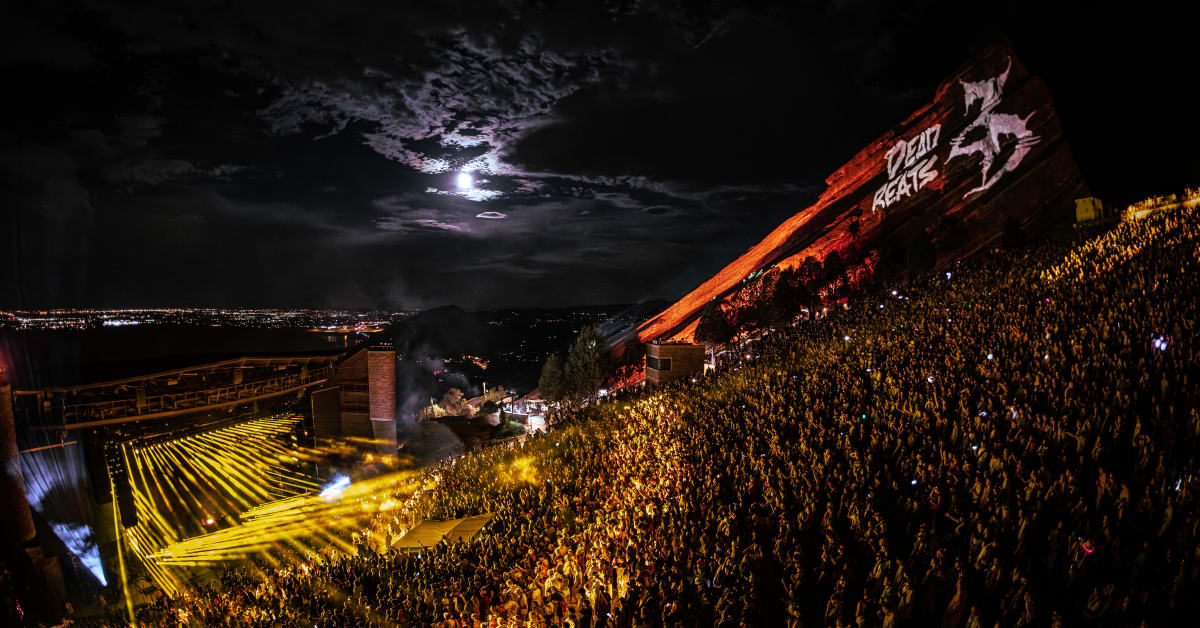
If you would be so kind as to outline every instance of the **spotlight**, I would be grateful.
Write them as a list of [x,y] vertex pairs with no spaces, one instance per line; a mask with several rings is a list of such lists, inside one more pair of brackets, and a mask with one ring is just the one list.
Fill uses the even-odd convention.
[[345,476],[337,476],[334,481],[326,485],[319,495],[327,501],[334,501],[340,498],[344,488],[350,484],[350,479]]

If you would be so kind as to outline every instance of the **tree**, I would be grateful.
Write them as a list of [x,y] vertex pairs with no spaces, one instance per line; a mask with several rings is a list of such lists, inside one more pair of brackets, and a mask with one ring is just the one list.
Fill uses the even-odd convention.
[[595,326],[587,326],[579,333],[568,352],[565,371],[566,395],[573,398],[590,398],[595,396],[609,371],[608,349],[606,341],[599,333]]
[[428,420],[448,415],[443,408],[435,403],[431,403],[431,404],[421,409],[419,413],[419,418],[422,420]]
[[566,384],[562,357],[557,353],[553,353],[544,363],[539,381],[539,389],[543,398],[552,401],[561,401],[565,396]]
[[489,401],[498,402],[508,395],[507,390],[501,386],[494,386],[491,390],[487,391],[481,396],[481,400],[485,402]]
[[857,220],[855,220],[849,224],[847,228],[852,237],[852,241],[856,241],[857,237],[860,232],[861,228],[861,223]]
[[735,333],[740,332],[748,332],[750,330],[761,326],[762,318],[761,304],[757,302],[749,302],[736,309],[733,315],[733,324],[735,328]]
[[500,407],[493,401],[490,400],[483,403],[476,415],[477,417],[481,417],[496,413],[500,411]]
[[448,414],[457,416],[462,414],[467,410],[464,396],[461,390],[457,388],[450,388],[440,400],[439,404]]
[[492,429],[491,438],[497,440],[507,439],[524,433],[527,431],[524,425],[509,418],[501,417],[500,422]]
[[795,270],[786,270],[781,273],[770,296],[770,300],[767,305],[766,317],[770,325],[777,327],[782,327],[791,323],[801,308],[808,305],[811,299],[808,288],[800,280],[799,273]]
[[821,264],[815,257],[810,255],[805,258],[795,272],[798,281],[807,286],[811,287],[820,280],[822,268]]
[[822,266],[815,257],[810,255],[806,257],[794,273],[798,283],[803,286],[810,314],[809,319],[813,318],[818,304],[820,290],[821,286]]
[[846,277],[846,267],[837,250],[834,250],[828,255],[823,264],[824,276],[826,283],[833,283]]
[[715,345],[725,344],[734,336],[734,330],[722,309],[718,300],[713,299],[704,307],[695,332],[695,340]]

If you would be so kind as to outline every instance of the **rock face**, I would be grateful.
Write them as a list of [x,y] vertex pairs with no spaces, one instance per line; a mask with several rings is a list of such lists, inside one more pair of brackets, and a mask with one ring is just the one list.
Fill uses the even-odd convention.
[[794,215],[708,281],[638,328],[642,341],[660,338],[691,341],[701,309],[713,298],[727,301],[750,282],[777,269],[798,267],[809,256],[821,263],[836,254],[847,271],[847,283],[860,284],[946,266],[998,243],[1004,231],[1036,237],[1071,224],[1074,199],[1089,194],[1065,140],[1046,85],[1019,62],[1008,45],[994,45],[983,52],[940,85],[933,100],[864,149],[826,179],[827,188],[814,204]]

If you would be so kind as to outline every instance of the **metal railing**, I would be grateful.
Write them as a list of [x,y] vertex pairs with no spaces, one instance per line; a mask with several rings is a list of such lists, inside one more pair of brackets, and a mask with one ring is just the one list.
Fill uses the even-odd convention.
[[232,403],[285,392],[330,377],[333,372],[333,367],[324,367],[267,379],[214,388],[146,396],[141,402],[135,397],[61,406],[59,417],[63,423],[119,419],[129,417],[193,410],[201,410],[206,407]]

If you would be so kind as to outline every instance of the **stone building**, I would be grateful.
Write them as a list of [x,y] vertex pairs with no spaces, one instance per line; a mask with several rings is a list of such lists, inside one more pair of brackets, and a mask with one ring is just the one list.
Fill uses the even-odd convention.
[[705,345],[688,343],[647,343],[646,348],[646,358],[645,381],[650,385],[695,375],[703,372],[705,356]]

